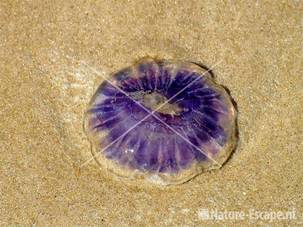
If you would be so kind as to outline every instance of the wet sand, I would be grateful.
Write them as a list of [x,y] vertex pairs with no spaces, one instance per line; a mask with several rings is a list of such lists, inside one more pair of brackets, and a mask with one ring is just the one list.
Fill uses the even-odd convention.
[[[195,226],[209,224],[241,225],[251,224],[298,225],[303,222],[303,171],[302,127],[303,119],[303,81],[302,77],[303,65],[303,1],[253,1],[235,4],[229,1],[139,1],[69,1],[0,2],[0,150],[1,154],[0,177],[0,224],[35,224],[39,226],[51,225],[156,226]],[[202,174],[186,184],[165,189],[149,186],[127,185],[122,181],[114,179],[110,173],[101,170],[94,160],[87,162],[91,158],[90,145],[82,129],[83,114],[92,94],[104,76],[130,64],[144,56],[197,61],[214,68],[215,80],[228,88],[238,107],[239,145],[228,162],[221,169]],[[242,220],[203,220],[203,208],[212,211],[242,211],[247,215],[253,210],[278,212],[295,211],[297,219],[279,220],[256,220],[247,216]]]

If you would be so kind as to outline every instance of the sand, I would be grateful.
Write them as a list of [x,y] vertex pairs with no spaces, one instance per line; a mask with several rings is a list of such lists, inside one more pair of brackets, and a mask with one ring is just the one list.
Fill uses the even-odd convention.
[[[1,155],[0,176],[0,225],[44,225],[156,226],[196,226],[209,224],[218,225],[302,225],[303,221],[303,171],[302,127],[303,93],[303,51],[303,1],[249,1],[245,2],[219,1],[67,1],[1,1],[0,6],[0,148]],[[163,189],[151,186],[129,185],[113,178],[111,174],[101,170],[94,160],[87,162],[91,158],[90,145],[82,129],[83,113],[96,87],[102,80],[102,76],[126,66],[143,56],[198,61],[212,67],[218,82],[228,87],[238,106],[239,145],[229,161],[221,169],[202,174],[189,182],[180,186]],[[284,220],[249,217],[251,210],[277,213],[291,211],[295,213],[295,217]],[[245,212],[245,218],[222,218],[226,220],[205,220],[205,208],[210,212]]]

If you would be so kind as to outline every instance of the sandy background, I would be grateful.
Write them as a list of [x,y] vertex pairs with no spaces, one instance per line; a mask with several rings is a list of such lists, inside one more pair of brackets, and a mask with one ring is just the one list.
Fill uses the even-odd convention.
[[[297,220],[279,221],[274,224],[282,224],[302,225],[303,199],[302,181],[303,151],[302,113],[303,85],[302,73],[303,69],[303,1],[249,1],[236,4],[232,1],[67,1],[0,1],[0,161],[0,224],[35,224],[39,226],[55,225],[170,226],[196,226],[206,224],[273,224],[267,221],[255,220],[203,221],[199,212],[202,208],[246,212],[252,209],[263,211],[285,211],[296,209]],[[95,161],[81,167],[90,157],[90,146],[82,130],[83,111],[100,80],[100,76],[121,68],[146,55],[164,58],[174,58],[199,61],[209,66],[217,64],[214,70],[216,80],[229,88],[238,105],[240,139],[238,148],[227,164],[220,170],[204,174],[183,185],[163,190],[151,187],[127,186],[122,182],[114,180],[105,172],[100,171]]]

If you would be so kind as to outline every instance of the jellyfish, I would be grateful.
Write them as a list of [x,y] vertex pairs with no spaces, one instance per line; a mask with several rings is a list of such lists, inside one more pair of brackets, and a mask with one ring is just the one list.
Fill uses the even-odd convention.
[[84,129],[92,145],[93,155],[97,161],[102,167],[118,176],[133,180],[141,180],[162,185],[173,185],[186,182],[202,172],[220,168],[224,164],[235,148],[237,139],[236,117],[237,113],[232,98],[225,88],[215,82],[212,71],[200,64],[184,61],[162,60],[146,57],[130,66],[110,75],[108,79],[104,80],[97,89],[91,100],[85,113],[84,122]]

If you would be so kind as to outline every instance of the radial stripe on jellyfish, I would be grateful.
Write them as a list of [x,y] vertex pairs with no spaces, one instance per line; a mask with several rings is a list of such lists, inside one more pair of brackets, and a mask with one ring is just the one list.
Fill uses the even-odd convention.
[[179,184],[187,181],[203,171],[220,168],[230,155],[236,144],[236,111],[230,96],[224,88],[215,82],[211,72],[206,68],[194,63],[177,61],[159,60],[148,58],[143,58],[131,66],[111,75],[108,80],[103,81],[95,93],[85,114],[85,130],[93,146],[94,156],[100,164],[118,175],[135,179],[144,179],[164,185]]

